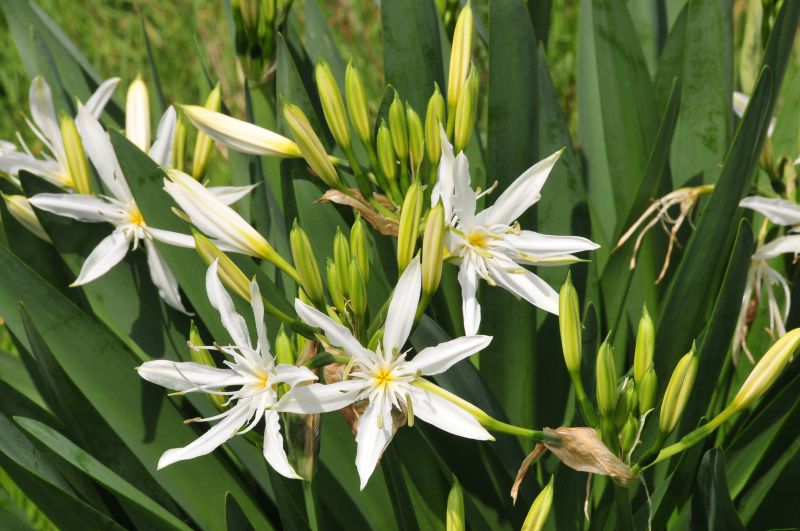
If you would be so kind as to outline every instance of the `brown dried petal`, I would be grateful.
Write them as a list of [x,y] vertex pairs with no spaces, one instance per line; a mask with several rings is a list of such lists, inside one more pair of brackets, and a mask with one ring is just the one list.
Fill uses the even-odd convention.
[[551,451],[565,464],[571,468],[580,471],[609,476],[617,483],[628,486],[633,479],[631,469],[607,448],[593,428],[583,427],[566,428],[562,427],[555,430],[544,428],[545,438],[543,444]]
[[[357,189],[349,189],[349,193],[346,194],[339,190],[331,189],[326,192],[323,195],[316,203],[332,202],[343,205],[349,206],[361,214],[361,216],[383,235],[392,236],[397,236],[399,231],[399,225],[397,221],[386,217],[371,208]],[[393,209],[394,207],[390,201],[384,196],[379,194],[374,194],[373,197],[375,199],[388,209]]]

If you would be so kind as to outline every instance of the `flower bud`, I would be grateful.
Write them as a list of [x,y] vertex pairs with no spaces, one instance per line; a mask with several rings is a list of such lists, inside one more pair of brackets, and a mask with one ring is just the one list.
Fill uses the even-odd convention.
[[327,186],[338,189],[344,187],[339,176],[321,142],[302,110],[298,106],[291,104],[283,104],[283,116],[292,133],[301,153],[311,168]]
[[362,274],[357,260],[354,256],[350,261],[349,272],[350,304],[354,314],[358,317],[363,318],[366,312],[367,304],[367,292],[365,280]]
[[[546,522],[553,502],[554,480],[552,475],[548,483],[537,496],[532,505],[521,527],[521,531],[539,531],[544,528]],[[468,6],[465,10],[469,10]]]
[[456,153],[463,151],[466,147],[471,137],[477,114],[479,80],[476,71],[472,69],[466,81],[456,109],[454,136],[454,142]]
[[619,434],[620,447],[623,453],[627,453],[631,448],[635,441],[639,428],[640,423],[638,418],[634,417],[628,417],[628,418],[622,427]]
[[459,14],[454,31],[450,59],[447,92],[447,104],[450,115],[454,112],[460,100],[461,94],[470,69],[472,36],[473,30],[473,17],[471,7],[468,2]]
[[25,228],[39,238],[47,242],[52,243],[48,235],[38,219],[31,205],[26,197],[22,195],[2,195],[11,216]]
[[753,402],[766,393],[792,359],[792,355],[800,344],[800,328],[796,328],[778,339],[762,357],[751,372],[732,401],[730,407],[738,412],[750,406]]
[[197,251],[203,261],[206,265],[210,265],[214,260],[218,260],[218,274],[223,284],[228,288],[247,301],[251,299],[249,282],[246,276],[232,260],[212,242],[206,237],[193,229],[193,234]]
[[446,531],[462,531],[465,529],[464,502],[463,492],[460,484],[454,475],[453,480],[453,485],[449,493],[447,501],[446,524]]
[[421,218],[423,202],[423,193],[419,183],[413,183],[409,188],[402,206],[400,215],[397,245],[397,261],[400,274],[412,259],[415,253]]
[[652,364],[644,373],[640,381],[636,385],[638,393],[638,405],[639,415],[641,416],[654,408],[658,389],[657,382],[657,376]]
[[569,272],[559,294],[559,323],[562,347],[567,369],[570,374],[580,374],[582,350],[582,336],[579,301],[577,293],[571,281],[571,275]]
[[425,143],[427,152],[428,160],[434,165],[438,164],[441,156],[441,143],[440,128],[444,125],[445,115],[445,103],[442,94],[440,93],[438,85],[435,85],[435,90],[428,103],[425,122]]
[[406,115],[408,128],[409,152],[412,169],[416,172],[421,164],[424,154],[424,133],[422,123],[419,116],[410,105],[406,105]]
[[446,227],[444,217],[444,208],[440,201],[436,206],[431,209],[428,215],[423,236],[422,255],[422,292],[424,296],[431,297],[437,290],[441,279],[444,257],[444,239]]
[[617,380],[613,349],[608,337],[607,337],[600,347],[598,352],[596,364],[596,395],[598,408],[602,416],[606,417],[610,417],[614,412],[617,400]]
[[175,129],[173,137],[173,142],[172,167],[180,171],[184,171],[184,163],[186,154],[187,132],[187,126],[183,114],[178,114],[176,121]]
[[644,306],[637,332],[635,348],[633,373],[635,382],[639,384],[646,371],[652,364],[655,346],[655,328],[646,306]]
[[388,116],[389,122],[389,128],[395,153],[401,161],[405,160],[408,156],[409,152],[408,141],[408,128],[404,104],[403,104],[398,95],[395,91],[394,99],[389,108]]
[[311,301],[313,305],[319,308],[324,307],[324,298],[322,282],[316,259],[310,242],[305,232],[299,227],[296,220],[290,232],[290,245],[294,263],[300,278],[300,282],[304,291]]
[[277,364],[281,364],[294,365],[296,357],[296,352],[294,343],[286,332],[284,327],[282,324],[281,326],[275,340],[275,344],[274,348],[275,352],[275,360]]
[[[211,153],[213,149],[213,140],[207,135],[201,131],[199,131],[196,138],[193,159],[192,176],[200,181],[205,173]],[[208,96],[205,103],[204,108],[214,112],[219,112],[221,105],[221,90],[219,82]]]
[[697,370],[697,358],[694,344],[691,350],[679,360],[671,376],[662,401],[659,419],[659,429],[663,436],[667,436],[676,427],[690,396]]
[[73,119],[66,115],[61,115],[60,120],[60,128],[71,182],[74,190],[80,194],[91,195],[92,193],[90,176],[87,159],[83,147],[77,128]]
[[349,115],[357,136],[365,144],[369,144],[371,140],[370,124],[368,107],[364,91],[363,82],[360,74],[351,62],[347,68],[345,78],[345,90]]
[[325,118],[336,143],[344,150],[349,150],[351,143],[351,136],[341,92],[329,67],[324,61],[320,61],[317,65],[315,71],[315,76],[317,87]]
[[627,420],[632,417],[637,407],[638,398],[633,380],[626,378],[620,390],[615,410],[615,425],[618,431],[622,429]]
[[328,258],[326,264],[326,274],[328,286],[328,291],[334,305],[340,314],[343,314],[345,305],[344,297],[337,273],[335,264],[332,259]]
[[137,76],[128,89],[126,100],[125,127],[126,137],[135,145],[145,152],[148,152],[150,147],[150,110],[148,89],[141,76]]
[[349,267],[351,256],[350,257],[349,244],[347,238],[337,227],[334,243],[333,255],[337,280],[339,287],[344,298],[348,298],[350,294],[349,285]]
[[355,258],[358,262],[359,268],[365,284],[368,284],[369,274],[369,250],[370,250],[366,226],[359,214],[356,219],[351,229],[350,236],[350,247],[351,257]]
[[[190,355],[193,362],[198,364],[213,367],[217,367],[210,353],[209,349],[204,348],[204,344],[193,319],[190,324],[190,328],[189,337],[187,343],[189,347]],[[223,410],[226,399],[224,396],[212,393],[206,395],[217,410]]]
[[380,168],[382,172],[388,180],[392,181],[396,178],[397,168],[396,169],[397,162],[391,136],[389,129],[383,120],[378,131],[377,138],[377,152]]

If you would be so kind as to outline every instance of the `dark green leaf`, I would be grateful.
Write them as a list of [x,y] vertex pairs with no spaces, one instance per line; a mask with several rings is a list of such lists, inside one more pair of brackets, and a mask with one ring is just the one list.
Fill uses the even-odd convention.
[[704,455],[697,478],[696,491],[692,499],[691,512],[691,529],[706,530],[744,530],[744,527],[737,513],[729,492],[725,477],[724,458],[722,451],[718,449],[711,449]]

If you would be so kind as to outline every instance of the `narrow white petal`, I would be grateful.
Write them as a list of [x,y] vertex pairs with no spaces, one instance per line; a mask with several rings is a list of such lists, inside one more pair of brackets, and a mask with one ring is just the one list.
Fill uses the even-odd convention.
[[176,113],[173,107],[170,105],[161,118],[157,129],[156,138],[149,151],[149,156],[157,165],[167,167],[173,166],[173,145],[176,123]]
[[125,219],[127,214],[119,207],[97,197],[79,194],[42,193],[32,197],[28,200],[35,208],[83,222],[101,222],[118,223]]
[[241,401],[229,410],[224,418],[196,440],[185,447],[166,451],[160,459],[157,468],[161,469],[178,461],[190,459],[208,454],[235,435],[240,427],[247,421],[251,414],[250,406],[247,402]]
[[777,198],[769,198],[758,196],[752,196],[742,199],[739,205],[741,207],[751,209],[763,215],[775,224],[782,225],[793,225],[800,224],[800,205],[788,200]]
[[125,126],[125,133],[127,138],[135,145],[146,153],[150,146],[150,117],[149,96],[147,86],[139,76],[129,85],[126,97]]
[[348,380],[330,384],[313,384],[295,387],[285,394],[274,407],[275,410],[284,412],[309,414],[336,411],[350,405],[358,399],[359,395],[365,388],[365,383],[353,380]]
[[348,354],[361,360],[364,361],[374,358],[374,354],[361,345],[348,329],[332,320],[332,319],[297,298],[295,301],[295,309],[299,317],[306,323],[314,327],[322,329],[328,341],[335,346],[340,347]]
[[420,297],[421,285],[421,270],[419,258],[417,255],[407,266],[396,286],[389,306],[385,323],[382,344],[384,353],[391,356],[395,350],[401,350],[411,331]]
[[86,102],[84,106],[91,115],[96,118],[99,119],[107,103],[112,96],[120,80],[118,77],[113,77],[101,83],[95,91]]
[[414,415],[421,420],[457,436],[480,440],[494,440],[492,436],[472,415],[462,408],[437,395],[410,384],[408,388],[411,399]]
[[67,172],[66,168],[53,159],[38,159],[26,153],[17,151],[0,153],[0,173],[8,174],[11,177],[15,184],[19,185],[19,180],[18,176],[21,171],[27,171],[36,175],[59,187],[65,188],[71,186],[71,179]]
[[132,202],[133,198],[119,164],[108,134],[97,119],[83,106],[79,104],[77,116],[75,122],[87,155],[97,170],[99,177],[110,193],[118,199],[124,202]]
[[232,299],[223,286],[218,276],[218,262],[216,259],[208,269],[206,276],[206,287],[209,301],[213,307],[219,311],[222,323],[230,335],[236,345],[243,348],[252,349],[252,345],[244,318],[236,312]]
[[477,194],[472,188],[468,160],[465,154],[461,151],[456,158],[453,170],[454,191],[453,200],[453,213],[467,226],[471,225],[475,216],[476,205],[477,201]]
[[550,172],[560,157],[562,151],[560,150],[550,156],[538,162],[520,176],[499,196],[494,204],[480,213],[475,221],[485,225],[502,224],[510,225],[523,213],[540,199],[540,192],[548,177]]
[[390,401],[385,398],[383,394],[379,393],[370,402],[364,413],[359,419],[356,438],[357,446],[356,465],[360,480],[360,487],[363,491],[381,456],[393,437],[394,431],[391,412],[392,406]]
[[176,362],[168,360],[155,360],[145,362],[136,369],[143,379],[171,390],[179,391],[215,389],[237,384],[242,380],[234,371],[190,362]]
[[260,355],[265,359],[270,367],[273,365],[273,358],[271,354],[264,318],[264,307],[263,300],[258,285],[254,277],[250,283],[251,302],[257,334],[257,341]]
[[559,310],[558,299],[558,293],[538,276],[510,261],[500,261],[495,259],[487,263],[491,277],[501,286],[515,295],[544,310],[557,315]]
[[432,208],[440,199],[443,204],[446,222],[450,222],[453,214],[452,204],[454,191],[454,180],[453,173],[455,165],[455,157],[453,152],[453,148],[449,141],[443,128],[440,125],[441,149],[441,156],[438,171],[437,182],[434,187],[431,194]]
[[60,161],[65,161],[66,159],[60,128],[52,98],[51,90],[48,85],[40,75],[33,79],[29,93],[29,104],[33,121],[49,143],[49,147],[54,151],[53,155]]
[[753,258],[758,259],[768,260],[782,254],[791,253],[795,254],[800,253],[800,234],[793,234],[777,238],[766,244],[758,248],[754,253]]
[[289,463],[286,453],[283,447],[283,439],[280,430],[281,428],[279,414],[274,411],[268,411],[264,414],[265,424],[263,454],[266,460],[275,471],[284,476],[291,479],[300,479],[300,477]]
[[258,184],[243,186],[227,186],[207,187],[207,190],[213,194],[225,205],[230,205],[235,203],[250,193]]
[[271,384],[285,383],[292,387],[294,387],[301,383],[317,380],[317,376],[312,371],[306,367],[300,367],[286,364],[276,365],[273,371],[274,376],[270,380]]
[[129,239],[121,232],[116,230],[102,240],[86,259],[83,265],[78,277],[70,286],[76,286],[88,283],[102,276],[122,260],[127,253],[129,246]]
[[155,239],[174,246],[185,248],[195,248],[195,241],[193,236],[170,231],[148,227],[147,232]]
[[177,280],[172,272],[164,261],[153,242],[145,240],[147,255],[147,260],[152,282],[156,287],[161,298],[171,307],[185,314],[190,314],[183,305],[181,301]]
[[465,260],[461,266],[458,275],[458,279],[461,287],[462,295],[462,313],[463,317],[465,334],[469,336],[477,334],[481,320],[481,308],[477,298],[477,272],[473,263],[471,260]]
[[418,370],[425,375],[435,375],[447,370],[456,363],[484,349],[492,340],[491,336],[478,335],[461,337],[440,344],[436,346],[423,349],[407,364],[414,371]]

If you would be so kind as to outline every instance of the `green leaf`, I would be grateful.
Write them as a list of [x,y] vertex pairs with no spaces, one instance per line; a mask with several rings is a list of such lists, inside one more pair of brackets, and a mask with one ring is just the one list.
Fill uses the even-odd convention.
[[665,40],[659,58],[657,71],[654,80],[656,98],[660,109],[665,109],[672,91],[674,80],[682,78],[683,72],[688,11],[688,2],[681,11]]
[[729,530],[744,530],[744,527],[737,513],[729,492],[725,478],[724,459],[722,451],[718,449],[711,449],[704,455],[697,478],[696,492],[692,499],[691,510],[691,529],[706,530],[724,529]]
[[772,136],[773,152],[776,160],[782,156],[786,156],[793,162],[800,153],[800,129],[798,125],[800,121],[800,70],[797,70],[785,92],[785,98]]
[[247,519],[247,517],[231,494],[227,492],[226,497],[225,509],[226,515],[226,531],[250,531],[255,529]]

